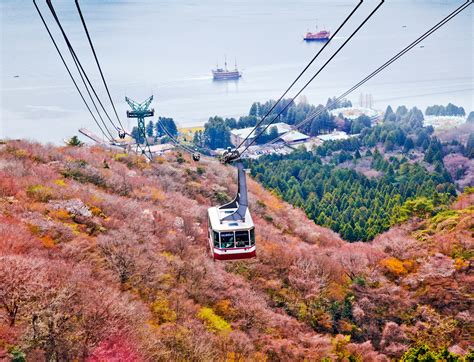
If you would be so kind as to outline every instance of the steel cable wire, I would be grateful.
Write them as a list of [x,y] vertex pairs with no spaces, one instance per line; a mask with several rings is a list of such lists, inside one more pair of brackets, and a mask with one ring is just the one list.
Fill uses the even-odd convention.
[[81,10],[80,7],[78,0],[76,0],[75,3],[83,25],[86,34],[91,48],[97,65],[104,85],[109,99],[114,111],[116,117],[118,122],[122,129],[123,130],[124,128],[117,113],[115,105],[113,101],[106,81],[100,64],[91,38]]
[[275,108],[283,99],[284,97],[291,89],[313,63],[319,56],[322,52],[329,44],[332,40],[339,32],[362,4],[364,0],[361,0],[359,3],[351,12],[341,24],[324,45],[311,60],[300,73],[286,90],[280,97],[276,102],[264,116],[256,125],[252,131],[247,136],[236,148],[240,148],[255,130],[259,129],[258,128],[271,113]]
[[110,117],[98,95],[88,76],[81,63],[65,31],[64,30],[53,6],[51,0],[45,0],[58,26],[69,49],[73,57],[76,61],[78,66],[82,72],[87,82],[99,104],[102,110],[106,116],[110,123],[111,123],[115,130],[119,131],[119,129],[114,123]]
[[[294,99],[298,97],[303,91],[320,73],[332,60],[357,33],[365,24],[377,11],[383,4],[385,0],[382,0],[377,6],[364,20],[354,31],[346,40],[336,51],[326,62],[313,76],[297,93],[293,98]],[[261,131],[256,135],[244,149],[240,154],[244,153],[258,138],[260,136],[268,129],[271,125],[293,102],[289,102]]]
[[[104,136],[109,142],[113,140],[105,133],[100,124],[94,115],[82,92],[79,87],[66,62],[46,22],[35,0],[32,1],[36,9],[47,32],[59,56],[69,75],[71,79],[83,102],[94,121]],[[108,131],[107,127],[105,127],[107,130]]]
[[338,105],[338,102],[368,81],[390,65],[401,57],[422,41],[428,37],[451,20],[458,15],[474,2],[474,0],[468,0],[448,15],[406,47],[374,71],[348,90],[339,96],[333,101],[321,109],[312,114],[296,125],[292,127],[292,130],[284,133],[261,146],[266,146],[274,143],[290,132],[299,128],[311,121],[334,105]]

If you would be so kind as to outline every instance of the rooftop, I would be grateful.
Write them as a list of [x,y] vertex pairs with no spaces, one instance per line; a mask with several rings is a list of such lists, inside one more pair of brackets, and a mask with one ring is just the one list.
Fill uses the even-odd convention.
[[346,132],[342,131],[337,131],[330,133],[317,136],[317,138],[323,141],[337,140],[341,140],[348,139],[349,137]]
[[216,207],[212,207],[208,209],[208,214],[212,229],[219,231],[232,231],[236,229],[249,229],[254,227],[253,221],[248,208],[246,211],[245,222],[241,221],[225,221],[221,222],[220,220],[226,216],[231,214],[238,209],[235,208],[223,210]]
[[[233,135],[241,137],[241,138],[245,138],[249,136],[252,131],[253,131],[254,127],[248,127],[250,128],[236,129],[231,130],[231,132]],[[256,135],[254,134],[252,137],[253,137]]]
[[[244,138],[248,137],[255,127],[249,127],[247,128],[239,129],[235,129],[231,130],[231,133],[236,136],[238,136],[242,138]],[[267,131],[271,129],[272,127],[276,127],[279,135],[280,134],[287,132],[291,130],[291,126],[283,122],[278,122],[280,123],[275,123],[271,125],[270,126],[267,130]],[[254,133],[251,138],[255,138],[255,134]]]
[[303,141],[309,139],[310,137],[298,131],[294,130],[291,131],[281,137],[282,140],[288,143],[299,141]]

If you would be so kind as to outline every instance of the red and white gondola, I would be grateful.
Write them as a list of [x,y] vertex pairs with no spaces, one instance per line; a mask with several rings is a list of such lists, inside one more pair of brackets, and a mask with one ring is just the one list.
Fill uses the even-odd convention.
[[238,191],[236,197],[230,202],[221,206],[212,207],[208,209],[208,233],[210,252],[212,257],[216,260],[235,260],[252,258],[256,256],[255,233],[254,224],[248,208],[248,204],[246,178],[244,167],[241,162],[237,162],[238,178]]

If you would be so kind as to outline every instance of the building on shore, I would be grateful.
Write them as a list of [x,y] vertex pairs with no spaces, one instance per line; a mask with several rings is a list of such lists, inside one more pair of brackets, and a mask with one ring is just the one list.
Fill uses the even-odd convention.
[[[231,130],[231,143],[235,146],[239,145],[247,138],[244,144],[245,147],[254,140],[256,136],[256,132],[252,132],[255,127],[248,127],[250,128],[236,129]],[[291,126],[283,122],[279,122],[271,125],[267,130],[268,133],[272,127],[276,127],[279,136],[292,130]],[[309,137],[297,131],[293,131],[284,136],[288,138],[288,140],[294,139],[296,141],[303,141]]]
[[283,135],[282,134],[281,140],[288,144],[294,144],[303,143],[309,140],[310,136],[307,135],[300,132],[296,130],[293,130],[289,132]]
[[344,140],[349,138],[350,137],[346,132],[342,131],[338,131],[334,130],[332,133],[324,134],[317,136],[316,138],[324,142],[329,141],[340,140]]
[[251,128],[235,129],[231,130],[231,134],[230,139],[232,144],[237,147],[243,140],[247,138],[247,139],[243,145],[244,146],[245,146],[249,145],[251,141],[252,142],[255,137],[255,133],[251,134],[254,128],[250,127]]

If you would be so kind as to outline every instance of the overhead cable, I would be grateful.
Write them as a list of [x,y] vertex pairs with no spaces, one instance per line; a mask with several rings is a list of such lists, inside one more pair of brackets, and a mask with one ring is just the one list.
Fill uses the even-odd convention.
[[[358,32],[366,23],[377,11],[383,4],[385,0],[381,0],[381,1],[374,9],[364,20],[353,32],[346,40],[336,51],[313,76],[296,94],[293,99],[297,98],[303,91],[320,73],[332,60],[344,47]],[[240,153],[244,153],[262,134],[266,132],[266,131],[271,125],[293,102],[292,100],[262,129],[249,143]],[[242,142],[238,148],[243,144]]]
[[248,134],[247,136],[240,144],[237,148],[241,147],[254,131],[258,129],[258,128],[272,112],[278,104],[282,101],[284,97],[291,89],[313,63],[319,56],[322,52],[331,42],[348,21],[362,4],[364,0],[360,0],[360,1],[346,18],[323,46],[311,60],[294,80],[291,84],[275,103],[266,113],[262,119],[258,122],[253,131]]
[[[69,75],[71,79],[83,102],[91,116],[103,135],[108,141],[112,141],[106,133],[102,128],[98,121],[94,115],[82,92],[79,87],[66,62],[46,22],[37,4],[36,5],[36,0],[33,0],[33,3],[50,38],[59,56]],[[104,128],[108,131],[107,127]]]
[[293,130],[298,129],[312,120],[333,106],[338,104],[338,102],[371,79],[405,54],[448,22],[458,15],[473,3],[473,0],[468,0],[452,12],[427,31],[403,49],[374,71],[338,97],[327,105],[321,109],[312,114],[296,125],[292,127],[292,130],[284,133],[264,144],[265,145],[274,143]]
[[83,25],[86,34],[91,48],[97,65],[104,85],[109,99],[114,111],[116,117],[118,122],[122,129],[123,130],[124,128],[121,122],[116,109],[115,105],[113,101],[106,81],[100,64],[91,38],[83,15],[78,0],[76,0],[75,3]]

